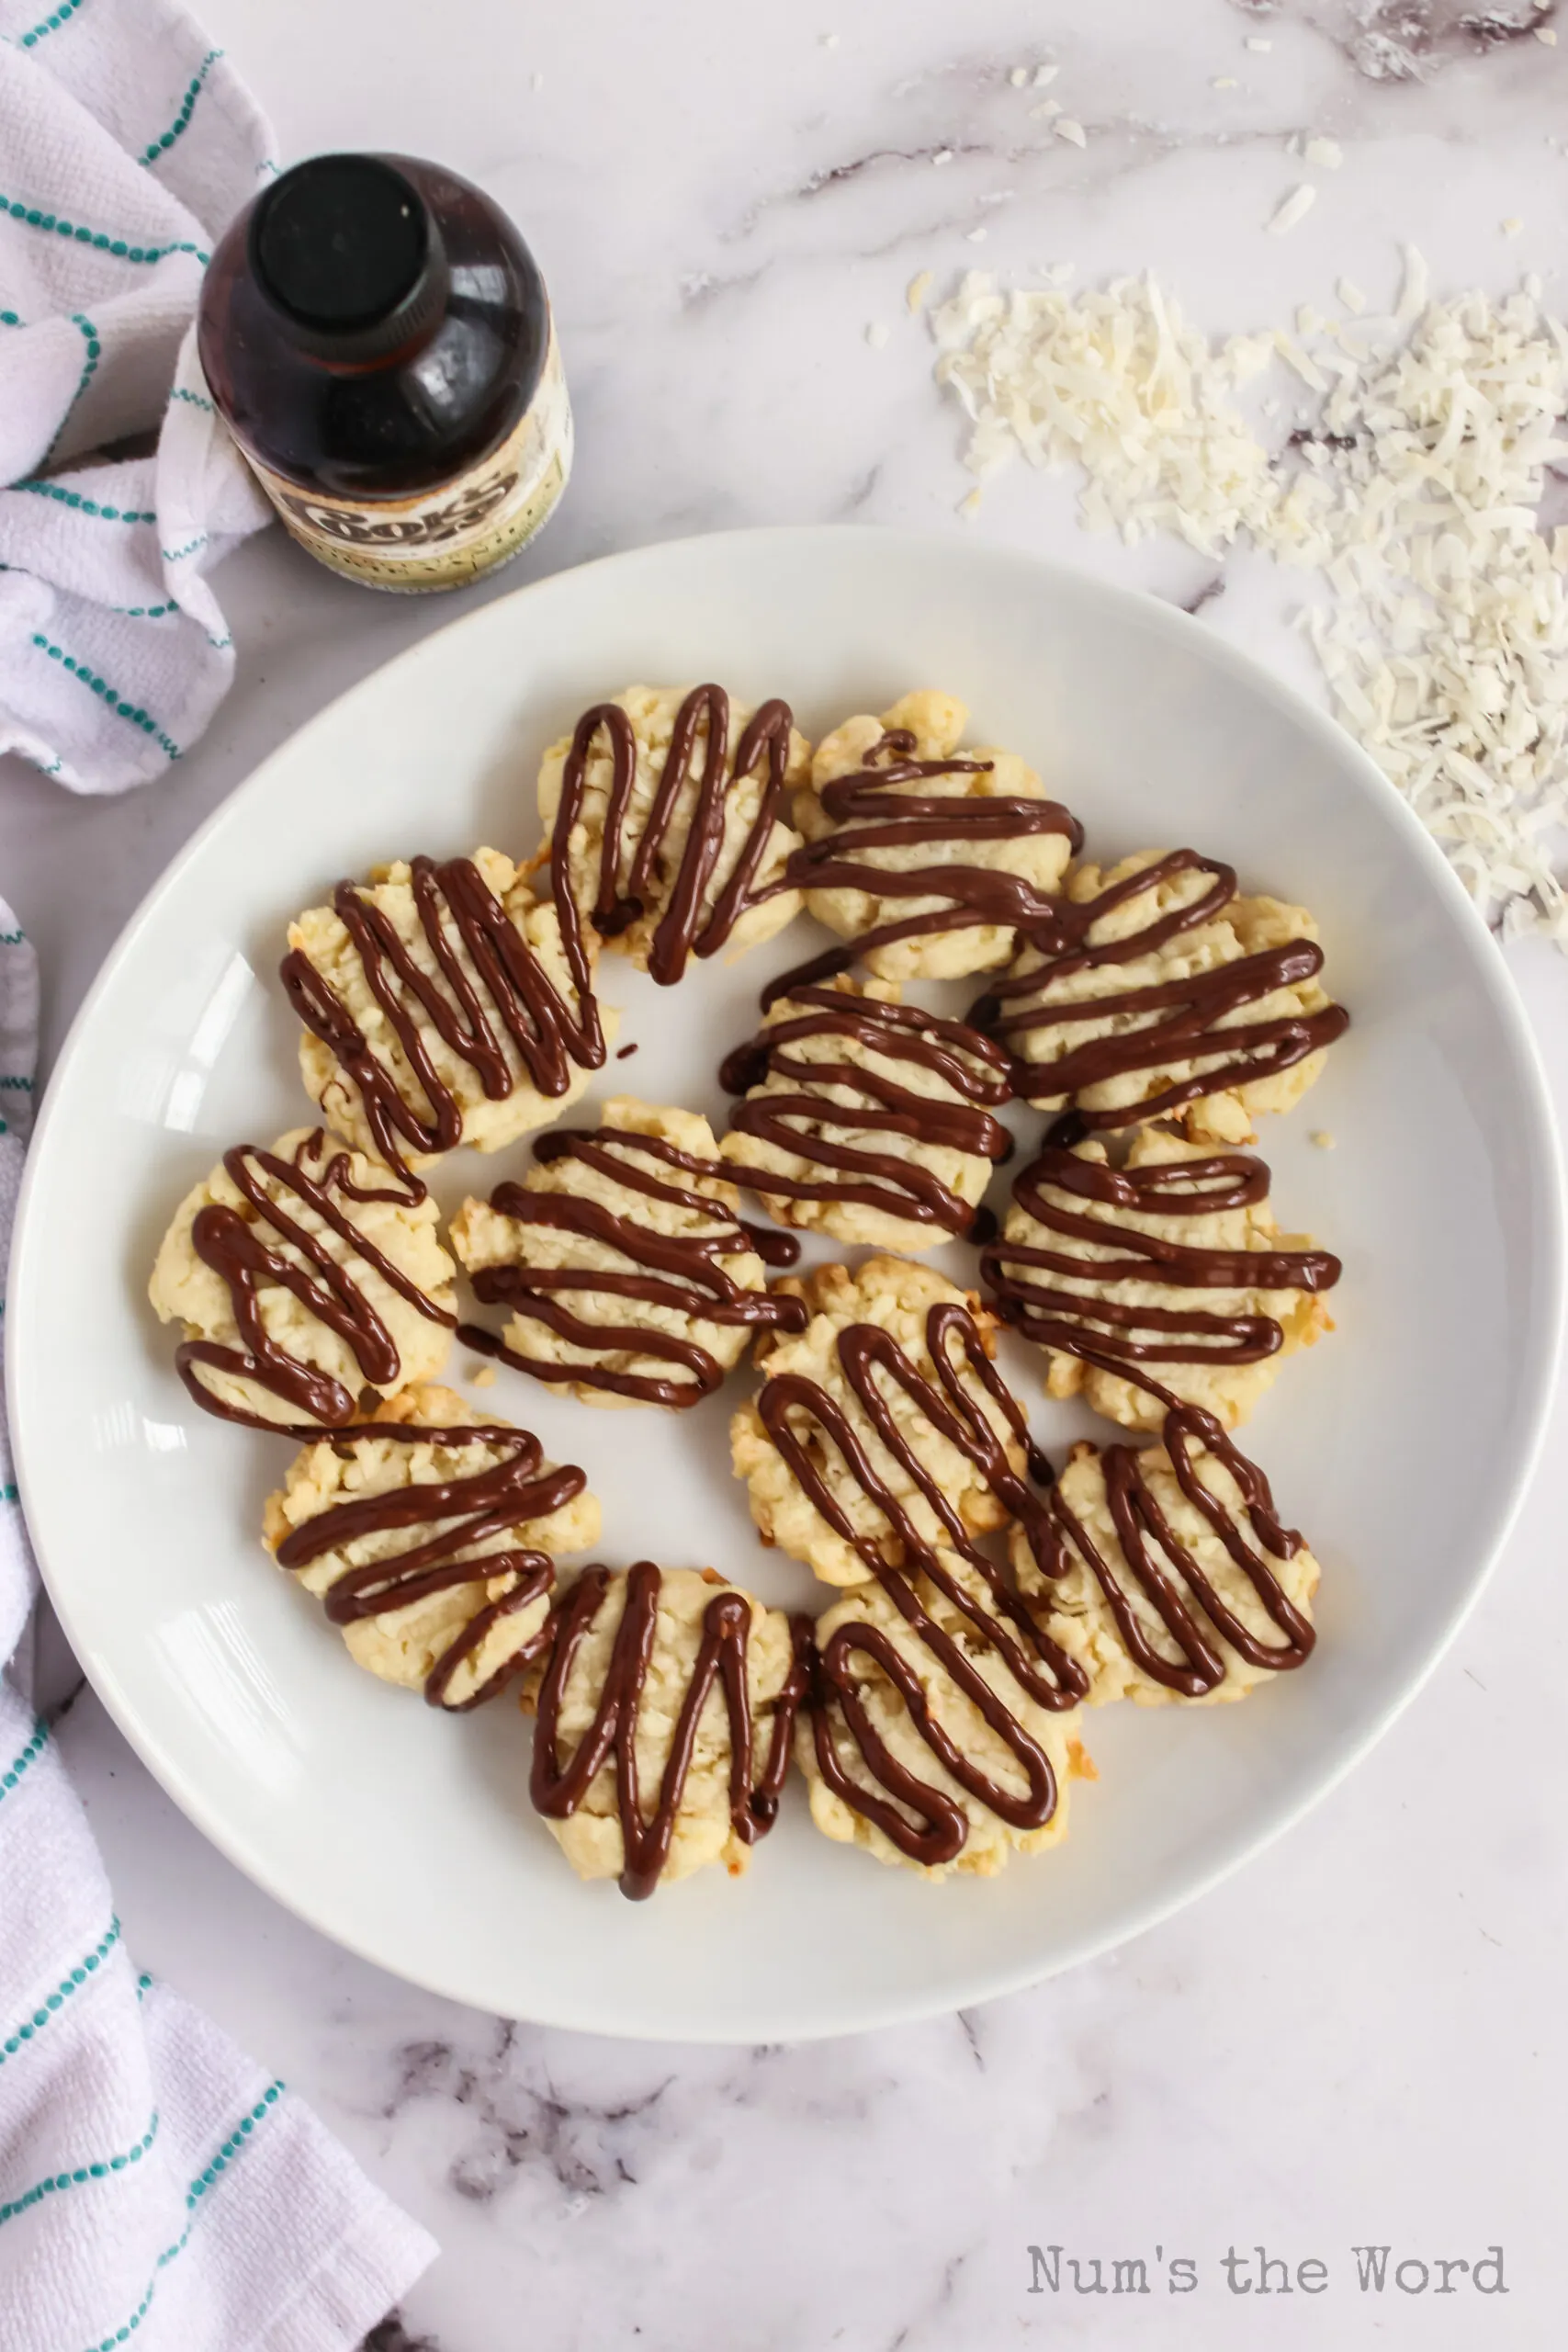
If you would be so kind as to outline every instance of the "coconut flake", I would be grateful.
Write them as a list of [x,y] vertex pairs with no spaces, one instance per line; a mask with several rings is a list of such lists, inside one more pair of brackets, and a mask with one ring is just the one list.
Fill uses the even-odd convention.
[[1307,138],[1301,150],[1303,159],[1310,166],[1327,170],[1337,170],[1343,162],[1343,153],[1339,143],[1331,138],[1321,136]]
[[1316,188],[1309,182],[1299,186],[1281,201],[1267,224],[1269,233],[1281,236],[1292,230],[1311,209],[1316,198]]

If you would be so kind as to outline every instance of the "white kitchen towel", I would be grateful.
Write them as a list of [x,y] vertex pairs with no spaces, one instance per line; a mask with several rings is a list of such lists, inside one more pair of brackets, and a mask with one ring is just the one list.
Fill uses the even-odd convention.
[[[28,1702],[24,1639],[39,1586],[18,1502],[5,1418],[0,1414],[0,2352],[108,2352],[132,2342],[143,2352],[339,2352],[358,2345],[437,2252],[434,2240],[371,2186],[313,2115],[175,1994],[133,1971],[103,1865],[47,1725]],[[36,959],[9,908],[0,901],[0,1265],[7,1255],[31,1106],[37,1034]]]
[[[202,277],[218,234],[276,166],[268,126],[219,51],[182,8],[156,0],[0,0],[0,752],[15,751],[79,791],[113,792],[163,774],[202,732],[232,678],[234,652],[206,571],[271,513],[218,421],[195,357],[193,321]],[[69,461],[157,428],[155,453],[73,465]]]

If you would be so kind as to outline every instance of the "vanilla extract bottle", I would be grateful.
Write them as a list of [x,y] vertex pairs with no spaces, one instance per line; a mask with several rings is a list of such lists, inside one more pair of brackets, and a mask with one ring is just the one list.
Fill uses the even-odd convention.
[[198,318],[198,354],[216,407],[288,531],[320,561],[371,586],[404,593],[456,588],[512,558],[542,528],[566,487],[573,449],[570,409],[544,279],[511,220],[481,192],[444,166],[397,154],[340,153],[312,158],[282,175],[234,220],[209,265]]

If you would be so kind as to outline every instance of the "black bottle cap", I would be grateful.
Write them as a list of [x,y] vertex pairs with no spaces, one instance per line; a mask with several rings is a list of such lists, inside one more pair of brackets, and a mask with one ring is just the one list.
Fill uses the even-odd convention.
[[291,168],[265,191],[255,206],[249,229],[249,262],[256,283],[301,349],[323,359],[365,364],[388,355],[428,334],[445,312],[449,278],[438,228],[417,187],[389,161],[367,153],[322,155]]

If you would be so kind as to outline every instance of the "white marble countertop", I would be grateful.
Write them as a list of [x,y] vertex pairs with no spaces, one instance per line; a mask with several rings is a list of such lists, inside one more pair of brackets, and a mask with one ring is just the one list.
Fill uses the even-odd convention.
[[[329,1946],[240,1877],[174,1810],[85,1692],[62,1734],[107,1857],[130,1946],[286,2075],[446,2247],[378,2352],[640,2345],[657,2352],[815,2352],[827,2346],[981,2352],[1035,2334],[1093,2346],[1539,2347],[1561,2337],[1560,2122],[1568,2052],[1561,1984],[1568,1893],[1558,1692],[1567,1669],[1560,1513],[1549,1465],[1467,1633],[1380,1750],[1303,1827],[1216,1894],[1108,1961],[975,2014],[832,2045],[728,2052],[600,2042],[502,2024],[418,1993]],[[1130,550],[1077,531],[1069,487],[1012,473],[966,524],[955,417],[932,390],[925,333],[902,306],[912,273],[1073,259],[1085,277],[1152,266],[1212,330],[1276,322],[1349,273],[1378,300],[1414,238],[1441,288],[1504,288],[1529,267],[1568,306],[1568,53],[1529,35],[1549,11],[1448,0],[1104,0],[1093,10],[1057,0],[579,0],[553,12],[471,0],[417,9],[377,0],[206,0],[205,18],[272,112],[286,158],[333,144],[402,147],[444,158],[485,184],[523,224],[552,285],[579,419],[577,479],[546,540],[479,597],[615,547],[737,523],[844,518],[989,534],[1189,601],[1214,570],[1175,544]],[[13,762],[0,775],[0,883],[42,950],[51,1050],[120,922],[190,829],[296,724],[468,600],[384,601],[330,578],[272,531],[218,576],[239,648],[239,682],[208,738],[167,781],[109,805],[74,798]],[[1202,619],[1315,690],[1278,579],[1238,555]],[[1353,2246],[1436,2263],[1505,2248],[1502,2292],[1360,2290]],[[1562,1110],[1568,1113],[1568,960],[1531,947],[1512,956]],[[1149,2264],[1151,2298],[1032,2289],[1031,2246]],[[1303,130],[1339,140],[1345,162],[1288,241],[1262,225],[1303,169],[1285,141]],[[1045,60],[1088,146],[1056,139],[1008,73]],[[1258,2247],[1292,2265],[1292,2291],[1255,2301]]]

